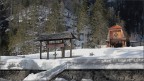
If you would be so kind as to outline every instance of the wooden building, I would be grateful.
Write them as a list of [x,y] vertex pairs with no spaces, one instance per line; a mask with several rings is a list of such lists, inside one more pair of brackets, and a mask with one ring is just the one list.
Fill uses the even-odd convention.
[[123,47],[127,46],[127,43],[128,39],[127,35],[125,31],[122,27],[118,25],[113,25],[115,26],[110,27],[108,31],[108,36],[106,41],[107,43],[107,47]]
[[66,57],[65,56],[65,43],[63,42],[67,41],[70,41],[70,57],[72,57],[72,39],[73,39],[77,38],[71,33],[58,33],[56,34],[51,34],[47,35],[49,34],[41,35],[37,38],[37,41],[41,42],[40,43],[40,59],[42,59],[42,42],[46,42],[47,52],[47,59],[49,59],[49,50],[50,48],[54,48],[56,52],[56,48],[58,47],[61,48],[62,54],[62,58]]

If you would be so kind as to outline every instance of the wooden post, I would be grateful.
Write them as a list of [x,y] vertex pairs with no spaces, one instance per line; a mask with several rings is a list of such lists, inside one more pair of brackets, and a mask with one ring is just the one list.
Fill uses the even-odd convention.
[[124,39],[122,42],[122,47],[125,47],[126,45],[126,41]]
[[70,39],[70,45],[71,43],[70,48],[70,57],[72,57],[72,39]]
[[42,41],[40,41],[40,59],[42,59]]
[[49,49],[48,44],[49,46],[49,41],[47,41],[47,59],[49,59]]
[[125,41],[125,48],[126,46],[126,39]]
[[113,47],[111,45],[111,40],[109,40],[109,47]]
[[54,49],[55,49],[54,57],[56,60],[56,40],[55,43]]
[[[65,44],[63,48],[62,46],[62,58],[66,57],[65,56]],[[63,45],[64,44],[64,40],[62,40]]]

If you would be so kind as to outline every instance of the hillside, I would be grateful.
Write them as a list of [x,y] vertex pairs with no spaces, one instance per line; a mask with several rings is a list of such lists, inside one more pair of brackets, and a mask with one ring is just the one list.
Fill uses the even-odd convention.
[[12,0],[14,1],[8,0],[0,0],[0,49],[1,47],[0,52],[1,55],[20,54],[36,53],[39,51],[38,48],[39,43],[34,41],[37,37],[38,36],[43,33],[48,33],[48,34],[68,31],[69,32],[73,33],[77,38],[77,40],[73,40],[74,46],[75,44],[74,48],[79,47],[89,48],[93,48],[99,45],[105,44],[105,41],[107,37],[107,31],[110,26],[117,24],[123,26],[132,41],[142,42],[144,38],[143,34],[144,30],[143,25],[144,27],[144,1],[142,0],[137,0],[139,1],[133,0],[72,0],[74,1],[68,0],[60,0],[56,1],[50,0]]

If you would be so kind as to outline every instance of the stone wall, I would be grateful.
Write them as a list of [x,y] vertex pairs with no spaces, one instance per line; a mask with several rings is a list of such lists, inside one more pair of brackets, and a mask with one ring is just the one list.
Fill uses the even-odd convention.
[[[95,70],[89,69],[91,70],[66,70],[59,74],[50,81],[55,81],[55,78],[63,78],[68,81],[81,81],[83,79],[90,79],[94,81],[144,81],[144,70],[136,69],[138,70],[118,70],[112,69],[114,70],[110,69],[112,70]],[[37,73],[42,71],[36,70],[26,70],[28,71],[24,70],[1,70],[0,73],[0,78],[2,78],[12,81],[21,81],[27,76],[31,73]]]
[[[144,70],[65,70],[65,71],[58,75],[56,78],[63,78],[67,80],[68,81],[81,81],[83,79],[90,79],[94,81],[144,81]],[[55,79],[54,79],[50,81],[55,81]]]
[[31,73],[37,73],[42,71],[38,70],[0,70],[0,78],[6,79],[12,81],[23,81],[23,79]]

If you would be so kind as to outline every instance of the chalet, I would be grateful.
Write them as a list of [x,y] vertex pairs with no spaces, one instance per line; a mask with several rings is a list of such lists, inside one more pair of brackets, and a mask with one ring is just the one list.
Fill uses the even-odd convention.
[[129,41],[128,37],[124,29],[122,29],[124,28],[118,25],[113,25],[115,26],[110,27],[108,31],[108,34],[106,42],[107,43],[107,47],[126,47],[127,45],[127,41]]

